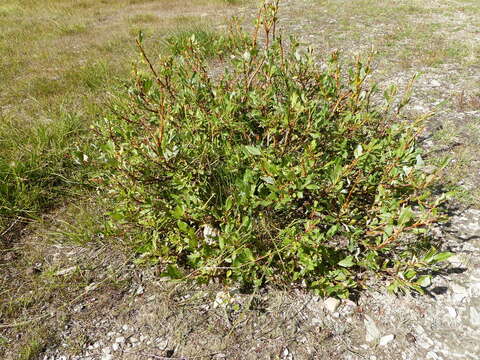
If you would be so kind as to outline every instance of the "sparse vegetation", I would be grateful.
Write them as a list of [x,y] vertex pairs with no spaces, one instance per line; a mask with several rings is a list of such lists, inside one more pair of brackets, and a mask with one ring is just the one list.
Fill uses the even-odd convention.
[[203,24],[202,26],[197,25],[180,31],[174,31],[171,35],[166,37],[165,42],[165,46],[169,53],[176,55],[184,55],[193,42],[197,48],[201,48],[202,55],[208,58],[216,57],[221,59],[245,48],[249,45],[249,38],[243,33],[238,30],[239,25],[237,19],[230,22],[231,29],[225,34],[220,34],[219,32],[209,28],[208,25]]

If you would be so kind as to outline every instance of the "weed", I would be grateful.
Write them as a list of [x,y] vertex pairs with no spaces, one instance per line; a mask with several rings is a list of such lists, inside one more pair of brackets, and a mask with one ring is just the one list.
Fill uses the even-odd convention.
[[429,189],[436,176],[422,172],[423,162],[416,140],[421,121],[401,120],[401,108],[408,102],[409,92],[394,106],[394,87],[385,92],[387,106],[383,109],[371,107],[370,99],[375,90],[364,85],[371,66],[358,60],[348,68],[341,68],[338,53],[333,53],[323,67],[316,65],[311,51],[303,52],[294,38],[287,45],[276,32],[278,3],[265,3],[258,18],[254,34],[250,37],[231,35],[242,40],[225,65],[225,74],[219,78],[209,75],[206,60],[213,53],[196,35],[177,38],[172,56],[162,58],[158,67],[147,56],[140,36],[138,43],[146,68],[135,68],[136,76],[127,93],[119,96],[111,114],[97,126],[101,147],[99,160],[106,166],[102,181],[114,202],[111,218],[121,230],[137,234],[137,251],[161,267],[165,276],[208,281],[214,277],[249,287],[264,284],[301,284],[323,295],[347,296],[351,290],[359,287],[371,273],[378,273],[391,279],[389,290],[410,289],[419,290],[431,280],[421,272],[448,257],[449,253],[437,253],[425,236],[428,226],[440,218],[438,207],[444,197],[433,200]]
[[44,345],[41,340],[42,339],[36,338],[35,337],[30,340],[30,342],[23,347],[19,355],[19,359],[24,360],[31,360],[37,357],[43,350]]

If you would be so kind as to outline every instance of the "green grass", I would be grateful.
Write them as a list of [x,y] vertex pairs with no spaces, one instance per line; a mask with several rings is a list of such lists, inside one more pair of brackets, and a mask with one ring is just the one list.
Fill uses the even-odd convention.
[[68,114],[63,114],[60,118],[33,125],[27,122],[19,123],[10,118],[3,117],[0,126],[0,152],[2,156],[0,160],[0,204],[1,224],[6,226],[11,218],[15,216],[32,217],[53,204],[62,197],[69,178],[73,179],[72,172],[75,168],[73,156],[75,150],[73,141],[81,132],[78,119]]

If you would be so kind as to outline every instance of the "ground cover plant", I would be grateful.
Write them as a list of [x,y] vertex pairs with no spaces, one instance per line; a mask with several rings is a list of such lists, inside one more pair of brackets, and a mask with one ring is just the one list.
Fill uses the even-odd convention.
[[342,66],[338,53],[333,53],[322,66],[316,63],[311,52],[292,39],[285,41],[276,30],[278,3],[267,2],[260,13],[254,33],[250,38],[239,36],[244,44],[226,60],[224,75],[213,75],[205,59],[211,55],[194,36],[184,39],[183,51],[156,61],[150,60],[139,36],[138,44],[144,63],[135,69],[135,77],[127,92],[119,96],[110,115],[96,126],[102,144],[99,158],[107,169],[95,181],[105,187],[116,204],[111,213],[116,228],[126,234],[133,234],[142,260],[157,263],[164,274],[172,278],[194,278],[201,281],[217,278],[249,287],[264,284],[300,284],[324,295],[348,296],[351,290],[359,287],[375,272],[389,277],[391,290],[410,288],[419,290],[430,281],[424,271],[450,254],[436,252],[426,237],[428,226],[439,220],[439,205],[444,197],[433,199],[430,187],[436,176],[424,173],[421,152],[415,141],[422,123],[402,118],[401,111],[408,101],[409,92],[396,102],[395,87],[385,91],[386,107],[380,108],[370,102],[376,88],[365,84],[371,70],[368,61]]

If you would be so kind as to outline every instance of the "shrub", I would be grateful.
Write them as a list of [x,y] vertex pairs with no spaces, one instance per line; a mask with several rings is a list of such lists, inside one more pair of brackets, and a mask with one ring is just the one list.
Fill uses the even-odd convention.
[[[292,38],[287,45],[276,32],[276,5],[266,4],[258,18],[255,32],[240,47],[226,62],[223,76],[214,77],[209,73],[204,48],[193,38],[187,39],[182,53],[163,58],[154,66],[146,55],[139,38],[138,44],[146,67],[137,70],[127,93],[118,96],[111,115],[99,123],[97,128],[103,142],[101,156],[106,166],[102,181],[116,203],[111,215],[117,226],[136,235],[138,253],[158,264],[166,275],[173,278],[194,278],[200,281],[216,278],[249,286],[264,284],[301,284],[323,295],[348,296],[350,290],[357,288],[374,272],[390,278],[389,290],[412,288],[420,291],[430,280],[421,272],[449,255],[434,250],[424,238],[429,225],[438,220],[440,199],[432,200],[429,188],[435,177],[422,172],[423,161],[415,140],[421,124],[401,119],[399,111],[406,102],[405,98],[395,107],[391,104],[381,109],[372,105],[370,99],[375,90],[365,84],[371,67],[360,61],[346,68],[341,67],[337,52],[332,54],[323,66],[317,65],[310,50],[302,53],[300,45]],[[384,94],[390,99],[392,90]]]

